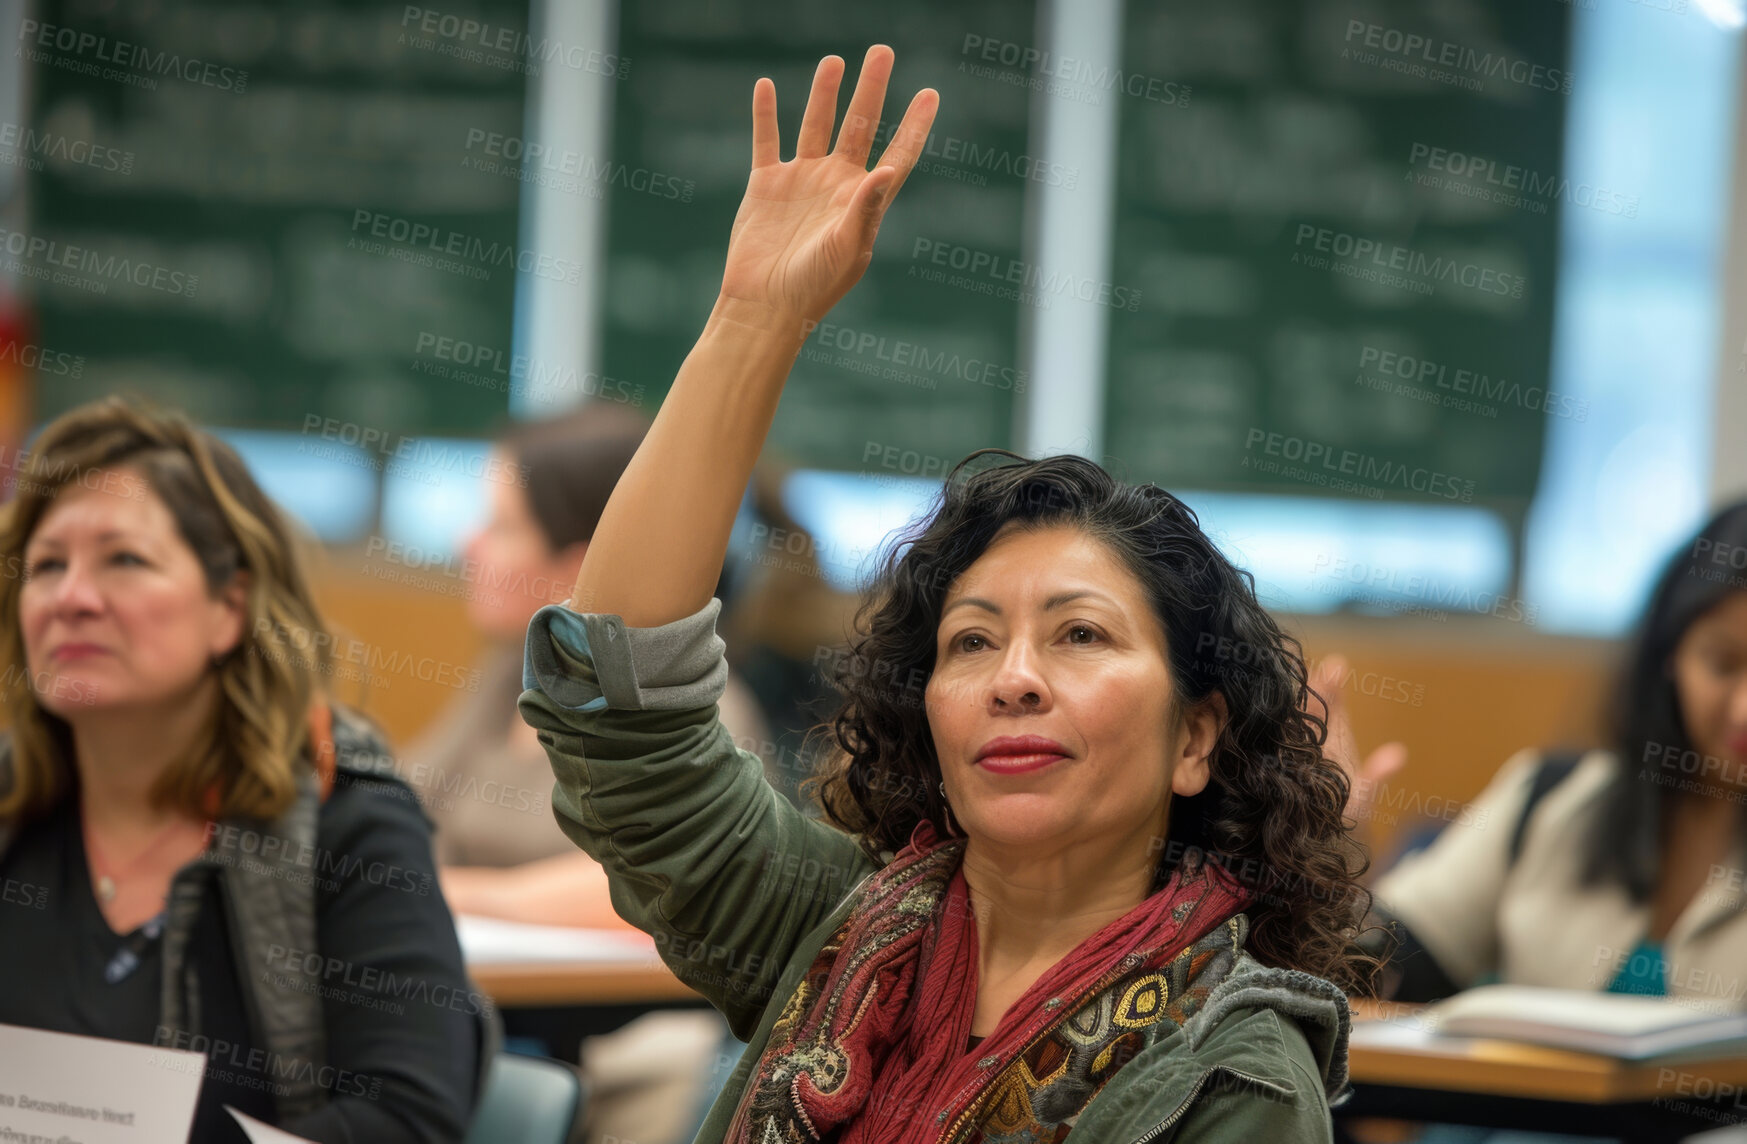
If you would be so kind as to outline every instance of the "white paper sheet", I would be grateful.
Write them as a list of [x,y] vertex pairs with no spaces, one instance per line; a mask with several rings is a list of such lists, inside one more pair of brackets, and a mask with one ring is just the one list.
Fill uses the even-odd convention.
[[638,931],[534,925],[466,914],[455,919],[465,961],[471,965],[489,964],[616,963],[647,965],[659,962],[652,939]]
[[1635,1060],[1659,1058],[1671,1054],[1704,1056],[1737,1055],[1747,1043],[1747,1017],[1735,1012],[1720,1013],[1666,997],[1596,993],[1592,991],[1509,985],[1487,985],[1464,991],[1434,1006],[1446,1033],[1524,1041]]
[[1377,1049],[1404,1050],[1429,1050],[1450,1039],[1438,1036],[1436,1020],[1422,1012],[1375,1019],[1355,1020],[1350,1028],[1349,1046]]
[[52,1141],[68,1140],[83,1144],[186,1144],[206,1063],[204,1054],[0,1024],[0,1131],[0,1141],[37,1135]]

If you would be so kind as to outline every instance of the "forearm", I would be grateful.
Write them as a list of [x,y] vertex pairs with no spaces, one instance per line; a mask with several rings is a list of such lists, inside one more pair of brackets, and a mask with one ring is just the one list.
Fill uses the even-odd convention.
[[618,614],[631,627],[654,627],[688,616],[708,602],[717,583],[738,506],[771,425],[783,385],[806,335],[802,318],[724,298],[714,308],[701,337],[686,358],[648,434],[611,495],[583,561],[569,606],[578,612]]

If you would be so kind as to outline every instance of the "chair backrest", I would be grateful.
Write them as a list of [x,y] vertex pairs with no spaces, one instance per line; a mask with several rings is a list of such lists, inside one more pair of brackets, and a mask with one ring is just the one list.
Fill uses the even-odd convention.
[[465,1138],[465,1144],[566,1144],[583,1095],[580,1078],[571,1067],[551,1059],[499,1052],[492,1061],[486,1086]]

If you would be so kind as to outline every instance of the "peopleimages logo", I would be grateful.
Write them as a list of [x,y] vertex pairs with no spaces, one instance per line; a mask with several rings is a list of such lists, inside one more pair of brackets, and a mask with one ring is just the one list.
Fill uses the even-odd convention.
[[1393,603],[1391,597],[1425,601],[1438,609],[1485,613],[1494,617],[1534,625],[1538,615],[1538,605],[1501,594],[1475,590],[1472,585],[1447,582],[1417,572],[1407,573],[1384,565],[1351,560],[1347,557],[1318,554],[1312,566],[1312,572],[1337,587],[1352,586],[1383,590],[1375,599],[1381,603]]
[[[1049,51],[1011,41],[969,33],[965,36],[961,49],[961,57],[974,56],[985,63],[981,66],[961,61],[959,70],[981,77],[998,77],[989,64],[1015,67],[1026,74],[1034,68],[1040,76],[1053,81],[1045,88],[1052,94],[1074,94],[1076,89],[1085,94],[1118,91],[1130,96],[1167,105],[1186,106],[1193,90],[1187,85],[1075,57],[1058,55]],[[1084,102],[1098,102],[1095,97]]]
[[[809,322],[806,327],[809,332],[817,328],[816,346],[833,348],[858,358],[870,358],[875,361],[1001,389],[1010,389],[1021,393],[1026,389],[1027,371],[946,350],[935,351],[918,343],[869,331],[828,323]],[[932,379],[926,379],[928,388],[933,388]]]
[[46,348],[38,344],[0,340],[0,364],[13,364],[46,374],[79,379],[82,375],[85,362],[84,356]]
[[400,25],[422,39],[407,40],[407,31],[402,32],[402,41],[462,60],[537,76],[539,64],[557,64],[609,78],[626,78],[630,68],[630,58],[573,43],[568,44],[546,35],[536,37],[515,27],[497,25],[435,9],[406,5]]
[[501,348],[420,331],[416,339],[414,370],[432,376],[448,378],[476,387],[494,388],[537,401],[555,402],[572,393],[641,407],[645,386],[625,379],[608,377],[593,371],[579,371],[572,365],[545,363],[523,354],[512,354]]
[[[1525,278],[1473,263],[1431,254],[1406,246],[1377,240],[1302,222],[1297,228],[1293,245],[1301,247],[1308,243],[1313,250],[1358,262],[1367,260],[1380,270],[1398,271],[1424,279],[1449,282],[1486,293],[1518,298],[1523,296]],[[1301,261],[1301,254],[1294,252],[1293,261]]]
[[[1472,500],[1474,482],[1425,468],[1410,466],[1353,450],[1333,447],[1322,442],[1251,427],[1246,436],[1246,452],[1258,451],[1269,456],[1304,465],[1307,469],[1287,471],[1281,474],[1336,488],[1346,487],[1335,482],[1344,477],[1357,478],[1351,491],[1371,490],[1378,492],[1385,488],[1397,488],[1468,503]],[[1244,465],[1265,473],[1276,472],[1269,462],[1254,466],[1247,455]]]
[[[1035,264],[968,247],[919,236],[913,241],[912,262],[924,260],[934,265],[962,271],[1000,283],[1009,283],[1025,287],[1036,296],[1069,294],[1080,300],[1132,312],[1139,309],[1140,290],[1058,271],[1047,271]],[[916,275],[918,268],[912,264],[911,274]]]
[[16,231],[0,230],[0,251],[46,267],[58,267],[74,273],[94,276],[90,281],[106,290],[109,283],[121,282],[174,295],[194,297],[198,284],[198,276],[143,260],[100,253],[93,249]]
[[[988,185],[983,173],[993,173],[1071,190],[1077,187],[1080,170],[1048,160],[940,132],[930,132],[925,139],[917,168],[976,185]],[[873,141],[874,147],[883,147],[896,136],[900,122],[880,121],[875,129]]]
[[362,249],[369,253],[382,253],[411,262],[457,272],[473,278],[489,278],[487,267],[499,267],[573,284],[581,281],[581,263],[517,247],[514,243],[500,243],[450,229],[366,209],[356,209],[346,247]]
[[[323,440],[357,448],[365,454],[359,463],[361,467],[380,469],[386,461],[403,475],[429,475],[427,483],[440,483],[440,472],[456,473],[467,478],[528,486],[527,466],[506,460],[494,453],[486,453],[460,445],[407,435],[394,435],[385,430],[311,413],[305,415],[302,432],[304,436],[317,435]],[[300,443],[298,452],[309,451]]]
[[[1496,418],[1499,404],[1516,406],[1534,412],[1586,422],[1589,403],[1541,386],[1526,385],[1463,367],[1451,368],[1445,363],[1365,345],[1360,351],[1358,383],[1373,389],[1389,389],[1398,394],[1418,397],[1450,408]],[[1440,395],[1435,390],[1450,391]]]
[[1470,197],[1482,198],[1509,206],[1527,205],[1537,213],[1545,213],[1547,201],[1556,201],[1630,219],[1637,217],[1639,197],[1550,174],[1544,174],[1533,169],[1414,141],[1410,146],[1409,165],[1465,181],[1434,180],[1430,174],[1419,175],[1422,185],[1437,186]]
[[134,153],[45,130],[40,131],[14,122],[0,122],[0,146],[12,151],[10,155],[0,154],[0,163],[26,166],[32,170],[42,170],[44,165],[39,161],[44,157],[75,166],[85,166],[101,171],[131,174],[135,158]]
[[502,160],[502,172],[531,181],[540,171],[569,176],[605,186],[617,186],[656,197],[688,203],[693,200],[695,181],[642,167],[632,168],[621,162],[600,159],[574,150],[554,148],[539,141],[470,127],[465,138],[465,150],[472,153],[477,147],[489,160],[473,159],[478,169],[498,174],[499,164],[492,160]]
[[1519,85],[1566,94],[1570,93],[1572,77],[1568,70],[1552,69],[1506,53],[1479,50],[1473,47],[1356,19],[1348,20],[1345,42],[1352,46],[1356,37],[1364,48],[1378,49],[1406,67],[1397,66],[1391,69],[1448,82],[1467,80],[1459,85],[1479,91],[1487,78],[1502,78]]
[[46,63],[73,71],[155,88],[155,81],[99,65],[111,64],[161,77],[182,79],[188,82],[239,93],[246,91],[249,75],[247,71],[166,51],[153,51],[143,45],[117,40],[69,27],[26,19],[21,21],[18,39],[39,48],[64,53],[71,57],[86,57],[95,62],[82,65],[54,58],[46,51],[23,47],[19,52],[33,62]]

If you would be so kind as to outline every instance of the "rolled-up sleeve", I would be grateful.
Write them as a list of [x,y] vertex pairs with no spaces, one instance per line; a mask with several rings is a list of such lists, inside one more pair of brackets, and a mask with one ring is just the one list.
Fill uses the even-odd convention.
[[624,710],[688,710],[716,703],[725,690],[728,674],[724,643],[715,631],[722,603],[713,597],[703,608],[689,616],[655,628],[628,628],[618,615],[578,613],[562,605],[548,605],[537,613],[530,627],[524,663],[523,687],[542,689],[557,705],[574,711]]
[[622,918],[651,934],[670,969],[718,1006],[742,1038],[755,1029],[796,946],[874,865],[851,835],[803,814],[767,783],[759,757],[736,747],[720,720],[716,705],[727,684],[726,646],[714,630],[721,603],[714,598],[695,614],[658,627],[629,629],[618,615],[575,612],[560,604],[543,607],[529,624],[520,712],[538,733],[554,772],[553,812],[562,831],[605,867],[613,907]]

